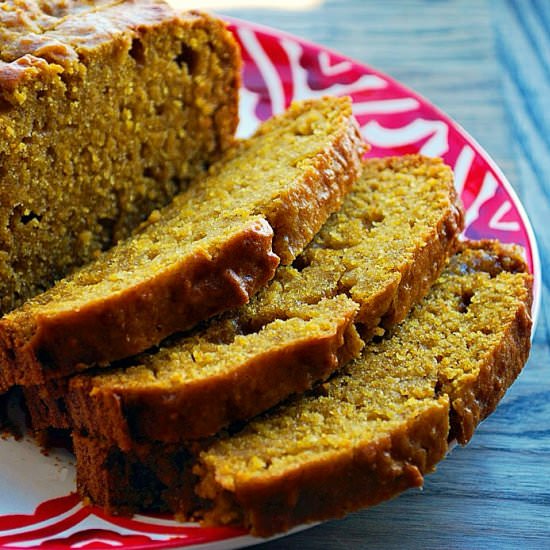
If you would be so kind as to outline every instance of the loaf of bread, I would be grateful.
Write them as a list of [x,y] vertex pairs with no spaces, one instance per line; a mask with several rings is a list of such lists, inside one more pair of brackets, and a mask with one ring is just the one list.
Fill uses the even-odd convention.
[[413,155],[402,157],[365,161],[362,176],[346,198],[340,211],[332,215],[312,242],[291,266],[282,266],[273,281],[245,306],[218,319],[190,334],[165,342],[159,351],[125,363],[124,367],[34,387],[25,390],[34,429],[73,427],[113,441],[126,451],[143,439],[170,442],[201,438],[215,433],[230,423],[252,417],[294,393],[305,391],[314,383],[326,378],[360,351],[362,345],[355,332],[354,323],[365,339],[402,320],[412,305],[423,297],[456,247],[463,220],[454,188],[451,170],[440,161]]
[[178,13],[164,2],[148,0],[108,1],[30,1],[14,0],[2,2],[0,13],[0,154],[0,314],[22,304],[24,300],[49,288],[54,282],[126,236],[154,210],[168,203],[172,196],[200,174],[232,144],[238,120],[238,91],[240,79],[240,55],[234,38],[221,21],[200,13]]
[[93,364],[103,364],[141,352],[177,331],[187,329],[204,319],[220,312],[243,304],[272,277],[279,261],[288,264],[300,253],[332,212],[339,208],[344,196],[359,176],[364,146],[348,98],[326,98],[293,104],[287,112],[264,123],[253,137],[232,149],[202,177],[151,218],[137,234],[122,242],[53,287],[0,319],[0,386],[39,384],[48,379],[61,377]]
[[74,431],[79,493],[111,511],[120,513],[144,508],[171,510],[183,518],[196,517],[209,524],[241,524],[261,537],[285,531],[299,524],[333,518],[392,497],[407,488],[421,486],[424,477],[446,455],[449,439],[467,443],[478,423],[491,413],[526,361],[530,345],[531,278],[517,248],[486,242],[465,244],[424,299],[401,324],[366,346],[361,356],[323,384],[250,422],[242,430],[200,442],[180,445],[144,442],[126,453],[111,442]]

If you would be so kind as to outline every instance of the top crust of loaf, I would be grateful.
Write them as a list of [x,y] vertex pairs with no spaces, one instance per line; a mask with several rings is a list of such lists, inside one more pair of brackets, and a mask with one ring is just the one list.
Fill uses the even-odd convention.
[[[0,11],[0,59],[7,64],[23,58],[39,58],[66,68],[72,64],[81,61],[86,52],[97,48],[102,44],[111,42],[121,35],[137,35],[152,27],[169,24],[186,25],[194,19],[204,18],[204,14],[197,12],[179,12],[162,0],[119,0],[56,2],[23,2],[17,1],[4,2]],[[16,84],[13,80],[7,78],[6,84]],[[4,83],[0,71],[0,85]]]

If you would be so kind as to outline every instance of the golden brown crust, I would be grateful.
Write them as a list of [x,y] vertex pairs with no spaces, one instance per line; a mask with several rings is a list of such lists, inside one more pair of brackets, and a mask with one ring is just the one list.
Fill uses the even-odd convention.
[[[256,352],[256,356],[243,363],[239,360],[224,372],[191,381],[186,380],[186,371],[199,367],[184,361],[179,368],[181,375],[159,359],[152,368],[157,374],[155,378],[141,377],[142,373],[133,369],[114,377],[100,375],[94,378],[74,378],[68,393],[68,403],[75,427],[117,442],[121,448],[128,450],[134,442],[147,439],[170,442],[206,437],[234,421],[246,419],[268,408],[289,395],[306,390],[314,383],[324,379],[357,353],[358,347],[344,358],[328,361],[324,354],[317,351],[320,344],[312,328],[310,344],[306,339],[297,347],[289,337],[289,329],[281,334],[279,341],[265,344],[272,347]],[[419,195],[427,202],[435,195],[439,203],[433,205],[426,227],[412,243],[400,244],[396,249],[381,283],[387,297],[384,303],[391,316],[386,325],[398,322],[416,301],[422,297],[439,274],[448,256],[453,253],[462,224],[461,211],[457,206],[451,171],[439,161],[413,156],[399,159],[365,162],[366,175],[374,179],[382,171],[389,180],[406,174],[413,179],[433,181]],[[286,283],[280,272],[272,284],[245,310],[235,313],[235,323],[242,324],[245,331],[270,325],[276,319],[287,319],[304,312],[317,301],[308,295],[297,295]],[[337,220],[332,219],[324,226],[321,237],[338,231],[349,232],[352,222],[367,220],[369,214],[367,205],[360,206],[359,195],[364,195],[378,207],[383,210],[376,197],[372,198],[365,179],[360,179]],[[340,327],[329,335],[342,347],[343,328],[358,320],[363,323],[368,320],[376,327],[385,310],[374,306],[371,294],[357,295],[350,291],[360,311],[357,319],[352,308],[346,314],[335,309],[332,317]],[[325,269],[325,260],[345,264],[344,254],[358,254],[354,243],[364,237],[364,227],[351,237],[351,244],[332,251],[330,243],[323,244],[316,241],[312,244],[313,253],[323,250],[326,254],[321,261],[310,263],[308,270]],[[298,292],[317,292],[317,287],[343,278],[344,272],[322,273],[321,280],[309,280],[293,267],[284,272],[293,275]],[[406,208],[400,205],[399,221],[387,210],[388,224],[398,224],[405,232],[409,227],[408,217],[416,215],[416,204],[411,201]],[[366,256],[357,270],[367,278],[373,263]],[[171,345],[174,356],[180,354],[186,340]],[[169,383],[160,386],[159,379],[163,371],[170,372]],[[407,181],[392,184],[403,193],[412,182]],[[278,311],[271,317],[269,302],[272,294]],[[205,409],[209,412],[194,420],[194,411]],[[395,272],[403,270],[403,274],[394,286]],[[218,361],[222,363],[223,351],[217,348]],[[398,307],[393,305],[396,295],[402,300]],[[197,333],[197,338],[207,340],[208,334]],[[345,296],[346,292],[341,290],[336,296]],[[422,262],[419,268],[413,266],[416,261]],[[173,356],[165,362],[176,362]],[[208,330],[216,328],[215,322]]]
[[484,363],[477,378],[472,378],[469,384],[463,384],[458,392],[449,393],[452,401],[450,440],[456,440],[463,445],[467,444],[472,437],[478,424],[493,412],[507,390],[518,376],[526,362],[529,355],[532,323],[529,307],[525,304],[518,309],[514,321],[508,328],[497,348],[492,350],[490,358]]
[[[360,448],[344,450],[327,460],[309,464],[307,470],[298,469],[269,482],[250,483],[235,487],[234,491],[214,495],[217,507],[211,510],[212,517],[223,517],[229,522],[253,527],[251,535],[266,536],[285,531],[298,524],[343,516],[347,513],[388,499],[411,487],[421,487],[424,474],[430,473],[447,452],[448,416],[448,402],[443,398],[432,407],[389,434]],[[134,446],[131,451],[123,452],[115,445],[102,439],[89,437],[74,431],[73,439],[77,460],[77,484],[81,495],[103,505],[108,513],[126,514],[145,509],[189,514],[195,508],[206,503],[191,490],[201,476],[199,472],[191,473],[197,450],[190,446],[146,443]],[[211,481],[207,475],[201,481],[201,492]],[[210,519],[207,513],[202,519],[207,525]],[[236,517],[235,510],[247,511]],[[139,485],[129,490],[139,477]]]
[[[432,228],[429,235],[425,235],[423,243],[415,249],[410,259],[399,266],[399,280],[395,285],[388,285],[387,289],[372,300],[364,302],[357,318],[362,336],[369,340],[373,330],[378,326],[388,329],[404,320],[413,305],[419,302],[426,294],[445,266],[449,257],[453,255],[459,246],[459,236],[464,227],[464,215],[461,202],[456,193],[452,171],[443,169],[440,159],[428,159],[419,155],[409,155],[404,157],[391,157],[377,161],[382,167],[392,169],[398,173],[425,169],[428,177],[439,179],[448,192],[447,204],[442,209],[440,217]],[[415,223],[414,215],[411,211],[409,223]]]
[[[27,385],[39,383],[53,376],[57,378],[71,373],[92,363],[103,363],[114,359],[131,355],[146,348],[179,329],[185,328],[220,311],[241,305],[272,277],[279,260],[271,251],[272,231],[266,222],[255,221],[225,243],[213,257],[201,251],[151,278],[140,285],[101,301],[92,301],[86,307],[52,316],[41,316],[30,319],[30,331],[17,317],[13,323],[9,316],[0,322],[0,357],[2,362],[1,381],[6,388],[13,384]],[[16,354],[12,360],[10,353]]]
[[332,213],[338,210],[347,194],[352,188],[362,171],[361,156],[350,156],[349,151],[364,150],[368,147],[363,141],[356,123],[353,123],[350,110],[350,123],[330,147],[321,153],[317,161],[309,166],[301,185],[289,192],[287,196],[280,196],[276,204],[265,214],[274,230],[273,250],[280,256],[282,265],[290,264],[311,240],[328,218],[323,213],[327,211]]
[[[145,455],[142,460],[134,453],[130,455],[124,454],[114,446],[108,442],[83,436],[74,431],[72,436],[76,459],[79,466],[77,473],[77,486],[82,487],[82,497],[93,503],[98,502],[106,502],[105,512],[118,515],[131,514],[143,507],[152,511],[168,511],[159,498],[164,486],[155,472],[148,467]],[[139,480],[140,490],[131,494],[124,490],[125,484]],[[169,470],[166,466],[167,461],[160,459],[164,469]],[[117,481],[124,480],[122,484]]]
[[[29,404],[33,426],[44,426],[43,416],[58,428],[69,427],[70,422],[65,410],[68,405],[77,428],[113,441],[126,450],[145,439],[171,442],[203,437],[234,421],[246,419],[293,393],[305,390],[357,355],[360,347],[349,329],[342,343],[343,329],[356,322],[355,309],[360,310],[359,321],[373,331],[387,308],[392,312],[385,326],[398,321],[425,293],[456,246],[458,233],[462,226],[462,217],[454,190],[451,171],[439,161],[412,155],[397,159],[371,160],[365,163],[365,175],[358,183],[341,211],[326,224],[309,249],[323,257],[308,260],[309,266],[281,268],[275,279],[250,305],[190,336],[170,343],[163,352],[147,358],[145,370],[133,368],[101,374],[92,378],[80,377],[62,385],[69,404],[57,403],[56,383],[33,390],[38,404]],[[310,334],[299,340],[294,335],[292,325],[282,326],[277,340],[265,340],[265,347],[245,359],[235,356],[233,365],[214,374],[195,361],[194,355],[203,354],[203,345],[209,353],[217,353],[217,363],[224,364],[231,333],[253,334],[277,320],[283,321],[308,314],[323,319],[323,302],[350,294],[358,305],[345,309],[334,307],[324,323],[333,323],[334,331],[320,333],[315,323],[311,325]],[[367,236],[364,226],[372,215],[377,219],[384,213],[385,223],[402,231],[409,230],[409,221],[418,213],[417,200],[432,205],[421,214],[426,218],[415,239],[402,239],[396,249],[391,234],[388,242],[393,254],[378,276],[380,283],[376,290],[359,293],[338,287],[354,257],[359,257],[357,283],[366,282],[380,266],[378,261],[369,261],[370,246],[362,242]],[[414,186],[420,187],[404,207],[402,200],[394,212],[392,193],[403,196]],[[344,350],[332,358],[319,352],[323,341],[338,343],[335,349]],[[212,332],[221,332],[223,345],[214,348],[208,346]],[[340,242],[334,251],[330,239],[341,232],[346,243]],[[379,244],[385,231],[383,223],[371,238]],[[201,369],[202,376],[189,381],[189,372]],[[367,183],[371,180],[383,188],[375,193]],[[204,409],[209,411],[196,420],[194,411]],[[399,314],[395,314],[395,295],[400,297]],[[47,413],[39,411],[37,405],[52,407]],[[384,300],[380,299],[379,287],[383,287]],[[328,288],[325,294],[317,292],[324,286]],[[392,181],[407,176],[402,182]],[[156,372],[153,378],[147,370]]]
[[445,266],[450,252],[456,251],[457,239],[463,227],[463,212],[457,205],[457,200],[455,196],[446,215],[440,221],[435,229],[433,238],[427,240],[426,245],[418,249],[413,262],[407,264],[401,275],[400,283],[391,300],[391,306],[382,316],[380,324],[385,328],[390,328],[404,320],[412,305],[418,303],[426,294]]
[[[131,514],[139,510],[147,510],[159,512],[168,512],[172,509],[191,509],[190,503],[195,502],[197,498],[192,491],[196,480],[191,471],[192,457],[195,450],[190,446],[147,443],[141,443],[128,452],[123,452],[111,442],[97,438],[90,437],[75,431],[71,434],[77,461],[83,467],[77,469],[77,485],[83,498],[95,503],[104,503],[104,508],[107,513],[119,515]],[[136,490],[128,491],[129,486],[134,486]]]
[[[149,29],[165,24],[169,21],[177,24],[188,23],[205,16],[196,12],[179,13],[163,0],[104,0],[99,2],[75,1],[66,4],[62,8],[60,3],[50,2],[50,6],[28,3],[16,2],[4,2],[0,14],[0,58],[5,62],[16,61],[25,56],[44,59],[50,63],[60,65],[67,68],[76,63],[91,50],[112,42],[115,36],[144,33]],[[4,83],[0,72],[0,86]]]
[[[520,373],[528,358],[531,346],[532,319],[531,314],[533,277],[525,274],[525,282],[522,294],[518,296],[519,303],[513,319],[506,328],[499,342],[488,354],[481,366],[478,374],[454,384],[444,377],[441,378],[442,390],[448,394],[451,400],[451,428],[449,438],[465,446],[471,438],[478,424],[493,412],[499,402]],[[461,248],[464,258],[462,265],[467,265],[469,269],[478,269],[488,272],[492,277],[503,271],[511,273],[527,273],[527,267],[518,248],[511,245],[502,245],[498,242],[485,240],[474,243],[462,243]]]
[[299,467],[279,477],[237,482],[230,492],[226,491],[215,495],[208,493],[208,486],[212,481],[207,474],[201,479],[198,489],[199,494],[213,500],[216,504],[202,516],[205,524],[219,523],[220,518],[247,527],[252,535],[266,537],[285,531],[304,523],[340,517],[348,513],[389,499],[409,488],[422,486],[424,474],[430,473],[447,452],[446,438],[449,426],[448,403],[442,398],[428,410],[409,420],[394,431],[360,446],[345,450],[324,460],[308,462],[304,467]]
[[[468,331],[460,336],[444,324],[436,330],[451,331],[461,347],[447,366],[443,357],[435,357],[436,370],[433,377],[434,391],[438,393],[446,420],[444,429],[435,429],[433,444],[441,453],[432,464],[444,456],[444,438],[457,438],[462,443],[467,442],[479,422],[492,411],[525,362],[529,350],[530,322],[528,313],[531,301],[530,276],[522,271],[523,263],[513,248],[485,242],[470,247],[466,244],[435,289],[433,304],[427,298],[425,315],[421,314],[422,306],[416,309],[409,323],[420,337],[437,312],[429,310],[443,303],[437,296],[446,296],[446,312],[438,311],[454,327],[454,320],[463,316]],[[214,505],[203,504],[206,521],[243,523],[255,534],[267,536],[305,522],[333,517],[370,503],[362,501],[361,481],[354,485],[353,481],[362,480],[361,472],[368,472],[368,467],[355,471],[331,456],[324,470],[319,468],[314,458],[304,462],[296,461],[296,468],[281,468],[281,478],[277,478],[279,454],[275,454],[267,463],[265,474],[256,466],[266,461],[261,448],[257,448],[258,458],[249,458],[263,432],[261,423],[256,423],[240,441],[228,439],[228,448],[222,441],[203,453],[194,471],[201,479],[197,487],[198,494]],[[375,466],[374,483],[383,487],[380,498],[389,498],[401,490],[399,476],[394,480],[370,457]],[[421,432],[427,434],[439,424],[429,413],[418,425]],[[235,455],[227,456],[227,464],[222,458],[229,449],[244,451],[249,460],[231,462]],[[410,437],[412,415],[398,432]],[[406,376],[401,375],[397,382],[406,393]],[[400,353],[408,353],[400,343],[394,352],[399,361]],[[479,302],[490,295],[496,300],[490,306]],[[352,444],[352,457],[361,456],[360,448]],[[404,366],[411,362],[410,376],[414,376],[412,358],[404,359]],[[406,320],[397,334],[406,334],[408,324]],[[386,389],[389,403],[393,388],[389,385]],[[411,454],[405,441],[405,457]],[[372,488],[374,499],[378,497],[378,489]],[[268,468],[272,463],[274,472],[271,476]],[[272,444],[266,433],[266,444]],[[428,345],[429,335],[423,345]],[[418,387],[414,393],[423,391]]]
[[[339,106],[328,117],[329,121],[338,127],[333,140],[322,150],[318,151],[312,159],[297,159],[295,163],[303,169],[303,176],[299,182],[278,195],[264,210],[265,216],[274,231],[273,250],[280,257],[282,266],[293,262],[322,226],[330,215],[339,209],[346,195],[350,192],[363,171],[362,156],[369,147],[363,140],[357,123],[352,114],[350,98],[325,98],[320,100],[334,102]],[[319,102],[315,100],[307,100],[290,105],[289,112],[300,110],[307,124],[308,111],[313,116]],[[259,127],[256,136],[268,135],[276,127],[278,118],[274,117]],[[300,128],[292,130],[299,136]],[[309,126],[305,129],[304,134],[312,130]]]
[[54,77],[61,72],[59,68],[52,67],[43,59],[28,55],[26,55],[14,61],[7,63],[0,60],[0,77],[2,89],[5,91],[13,92],[18,86],[39,76],[45,81],[49,77]]
[[56,429],[70,429],[71,426],[69,414],[66,408],[65,399],[69,377],[55,380],[51,380],[40,385],[33,385],[21,388],[26,409],[28,413],[28,421],[29,427],[33,432],[38,433],[51,428]]

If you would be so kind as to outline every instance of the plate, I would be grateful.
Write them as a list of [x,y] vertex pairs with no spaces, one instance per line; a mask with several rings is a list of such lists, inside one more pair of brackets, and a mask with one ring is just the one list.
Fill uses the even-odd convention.
[[[520,201],[500,170],[478,144],[457,124],[423,98],[377,70],[355,62],[339,54],[290,35],[242,21],[231,20],[231,27],[242,47],[244,61],[243,84],[240,107],[241,121],[238,131],[240,136],[249,135],[261,121],[284,110],[292,100],[330,95],[348,95],[352,97],[354,112],[364,137],[371,145],[370,156],[383,156],[413,153],[442,157],[454,170],[456,183],[466,210],[466,238],[493,238],[522,245],[535,280],[534,319],[538,315],[541,281],[539,257],[532,229]],[[26,548],[44,545],[60,548],[116,547],[130,549],[177,548],[226,549],[242,547],[261,542],[237,528],[203,528],[196,524],[180,524],[165,516],[110,517],[97,508],[83,505],[75,494],[75,473],[72,456],[61,450],[44,454],[32,440],[15,441],[8,437],[0,442],[0,548]]]

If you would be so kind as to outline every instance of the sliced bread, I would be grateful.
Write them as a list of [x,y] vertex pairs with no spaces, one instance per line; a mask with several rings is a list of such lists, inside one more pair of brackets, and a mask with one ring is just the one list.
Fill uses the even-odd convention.
[[348,98],[326,98],[293,104],[287,112],[264,123],[253,137],[233,149],[202,178],[176,197],[170,205],[152,215],[137,234],[122,242],[53,287],[0,319],[0,390],[14,384],[39,384],[48,379],[62,377],[95,364],[101,365],[143,351],[174,332],[187,329],[204,319],[220,312],[243,304],[272,277],[279,261],[290,263],[303,249],[331,213],[340,207],[343,198],[359,175],[364,149]]
[[489,242],[465,244],[425,298],[402,324],[366,346],[362,354],[331,379],[305,395],[296,398],[249,423],[242,430],[200,442],[178,445],[146,442],[127,453],[106,440],[76,431],[72,434],[77,458],[78,487],[81,495],[113,512],[122,513],[146,507],[173,511],[183,518],[196,517],[209,524],[240,524],[259,536],[268,536],[303,523],[333,518],[392,497],[407,488],[421,486],[424,476],[446,455],[449,439],[465,443],[471,438],[475,426],[491,412],[525,364],[530,346],[531,278],[517,249]]
[[362,176],[344,202],[342,209],[328,220],[312,243],[293,265],[280,267],[274,280],[247,305],[210,323],[193,333],[165,342],[161,350],[126,363],[124,367],[31,388],[26,393],[35,429],[71,426],[114,441],[126,451],[141,440],[180,441],[205,437],[233,422],[246,419],[274,405],[291,394],[309,389],[315,382],[323,380],[360,351],[361,343],[355,333],[355,325],[365,338],[401,320],[407,312],[427,291],[456,247],[462,224],[462,214],[457,202],[451,170],[439,160],[409,156],[365,162]]

